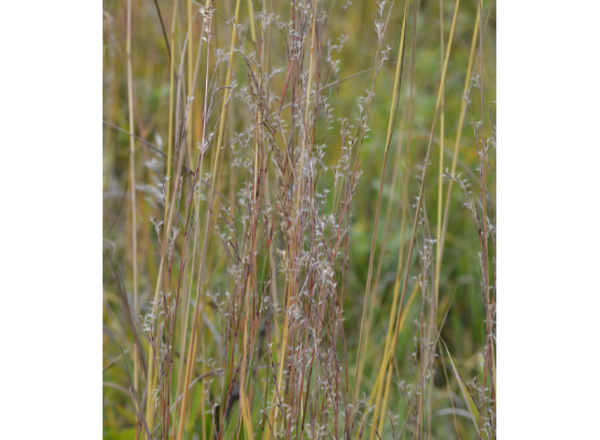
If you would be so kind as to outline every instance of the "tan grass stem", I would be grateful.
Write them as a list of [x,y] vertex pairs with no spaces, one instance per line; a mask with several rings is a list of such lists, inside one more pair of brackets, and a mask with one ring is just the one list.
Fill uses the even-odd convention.
[[252,42],[256,44],[257,42],[256,25],[255,27],[254,9],[253,0],[248,0],[249,17],[251,34]]
[[[204,301],[201,297],[202,283],[200,279],[197,284],[196,298],[192,322],[191,335],[187,351],[185,375],[183,385],[183,393],[181,405],[178,430],[176,439],[182,439],[184,429],[186,424],[186,412],[188,400],[188,392],[194,365],[198,348],[197,337],[202,327],[202,321],[200,321],[200,330],[198,327],[199,316],[204,316]],[[209,60],[211,29],[210,12],[205,10],[203,33],[204,36],[204,29],[208,28],[206,63],[205,86],[202,137],[202,146],[203,152],[206,139],[207,107],[208,94]],[[194,181],[198,180],[198,174],[203,172],[204,153],[200,153],[198,160],[198,164],[195,172]],[[200,267],[199,271],[202,277],[204,263],[204,256],[206,253],[206,236],[200,256]],[[196,199],[196,234],[200,233],[199,232],[200,219],[199,215],[200,201]],[[205,221],[209,222],[210,209],[207,208],[207,217]],[[204,399],[203,397],[200,404],[203,408]],[[201,384],[202,392],[204,389],[204,383]],[[207,0],[206,6],[208,9],[209,0]],[[214,189],[214,180],[212,187]]]
[[[388,124],[382,169],[374,223],[366,286],[360,330],[357,357],[357,365],[360,365],[363,340],[364,330],[369,302],[373,264],[376,251],[376,242],[382,195],[388,156],[396,115],[398,91],[400,90],[403,66],[406,24],[406,20],[408,12],[409,0],[406,0],[405,4],[403,21],[397,61]],[[355,401],[360,387],[359,381],[355,379],[353,393],[353,401]]]
[[[158,277],[154,297],[153,316],[156,316],[156,306],[161,285],[163,281],[163,275],[167,243],[170,226],[171,213],[169,208],[170,206],[170,189],[171,173],[172,151],[173,125],[174,77],[175,64],[174,42],[178,0],[174,0],[173,8],[170,41],[170,47],[174,49],[172,53],[169,49],[170,57],[170,81],[169,110],[167,150],[167,174],[165,192],[164,217],[165,218],[163,244],[161,251],[161,261],[159,266]],[[154,350],[152,344],[149,344],[148,371],[146,409],[146,420],[151,430],[153,427],[153,415],[152,406],[150,403],[155,381],[154,364]]]
[[[458,165],[458,154],[460,147],[465,120],[467,113],[467,102],[464,98],[469,90],[471,82],[471,76],[473,73],[473,66],[475,62],[475,52],[477,48],[477,40],[479,37],[479,29],[481,22],[481,14],[477,12],[477,17],[473,31],[473,36],[471,44],[471,51],[469,57],[469,62],[466,73],[465,84],[463,91],[463,98],[461,106],[458,127],[458,132],[456,138],[456,143],[454,147],[454,157],[452,162],[452,166],[450,170],[450,175],[454,174]],[[446,235],[450,218],[450,207],[452,200],[452,191],[454,184],[454,180],[450,179],[446,196],[446,207],[444,211],[444,224],[440,241],[441,243],[441,258],[440,265],[444,257],[444,249],[446,242]]]
[[[445,96],[443,88],[442,90],[440,116],[440,140],[439,145],[440,149],[439,158],[438,189],[438,198],[436,236],[436,254],[435,277],[434,313],[433,316],[436,317],[435,310],[437,306],[439,292],[439,281],[441,266],[441,244],[442,212],[443,185],[444,145],[445,110]],[[444,44],[443,29],[443,0],[440,0],[440,22],[441,58],[441,64],[443,67],[444,52],[443,48]]]
[[[132,241],[133,289],[133,296],[134,300],[133,309],[134,320],[136,319],[139,310],[137,260],[137,227],[136,212],[137,208],[136,201],[135,157],[135,141],[133,136],[129,136],[130,144],[130,173],[131,201]],[[131,133],[134,133],[133,104],[133,86],[131,56],[131,19],[131,0],[127,0],[127,40],[126,44],[127,64],[128,114],[129,112],[129,128]],[[138,384],[139,364],[140,354],[137,344],[134,350],[134,374],[133,387],[137,390]]]
[[[193,23],[194,17],[192,11],[192,0],[188,0],[187,4],[188,26],[188,31],[189,35],[187,39],[187,72],[188,82],[187,93],[189,98],[194,98],[194,93],[193,84],[194,84],[193,61],[193,48],[194,40]],[[191,168],[193,161],[192,145],[193,129],[193,123],[194,105],[189,106],[187,121],[187,130],[186,138],[187,142],[188,160],[189,165]]]
[[[493,379],[495,375],[494,348],[491,342],[492,334],[492,324],[491,307],[489,283],[489,265],[487,225],[487,199],[486,195],[487,191],[486,180],[486,163],[485,150],[486,146],[485,129],[484,85],[483,54],[483,29],[480,25],[479,32],[479,45],[480,79],[479,90],[480,94],[481,132],[478,136],[481,141],[481,148],[479,152],[480,160],[479,168],[480,174],[481,202],[481,209],[482,213],[481,218],[482,226],[481,247],[483,263],[482,265],[483,289],[483,296],[485,304],[486,328],[486,353],[484,365],[483,386],[487,386],[488,369],[492,369],[491,386],[493,395],[495,395],[495,388]],[[482,14],[482,6],[483,0],[479,0],[479,14]],[[481,429],[482,418],[479,419],[479,429]],[[490,363],[490,355],[491,357],[491,366]],[[486,402],[483,403],[485,408]]]
[[[378,306],[381,299],[377,296],[381,275],[386,247],[388,240],[391,215],[394,210],[394,198],[398,174],[400,167],[400,160],[401,156],[403,135],[406,121],[406,111],[402,120],[397,144],[396,155],[394,163],[394,171],[390,187],[390,195],[386,211],[386,215],[382,243],[379,253],[375,279],[373,286],[375,293],[370,301],[367,322],[365,328],[365,340],[370,341],[371,328],[374,315],[374,311]],[[356,375],[358,384],[361,384],[364,367],[367,356],[363,356]],[[402,207],[399,203],[398,208]]]
[[[165,218],[167,218],[167,210],[169,206],[170,193],[172,145],[173,135],[174,91],[175,53],[172,53],[170,60],[170,83],[169,106],[169,114],[167,148],[167,178],[166,187]],[[174,46],[177,11],[178,0],[174,0],[172,22],[170,39],[171,41],[170,46],[175,50]],[[164,234],[168,234],[167,228]]]
[[[451,49],[452,42],[456,24],[460,0],[456,0],[455,9],[446,51],[444,63],[438,93],[426,156],[425,162],[422,173],[419,194],[415,211],[412,233],[410,241],[404,274],[400,302],[399,311],[402,310],[408,279],[408,274],[410,269],[413,250],[416,237],[419,215],[424,194],[425,178],[428,166],[436,123],[439,110],[441,106],[442,96]],[[388,389],[391,381],[391,374],[389,374],[384,388]],[[393,339],[392,351],[395,350],[398,334],[398,332]],[[387,404],[385,400],[382,405],[382,411],[384,411]]]
[[[441,268],[441,240],[443,193],[443,181],[445,121],[445,92],[442,88],[440,115],[439,169],[438,176],[437,221],[436,222],[436,253],[435,262],[434,291],[429,323],[428,330],[428,344],[431,340],[437,332],[437,313],[439,301],[439,291]],[[440,12],[440,66],[443,66],[444,60],[444,13],[443,0],[440,0],[439,4]],[[429,438],[431,429],[433,401],[432,397],[434,381],[434,377],[432,374],[429,381],[430,382],[428,400],[428,424],[427,433]],[[432,355],[431,360],[430,370],[433,370],[434,357]]]
[[[395,282],[393,299],[390,314],[390,322],[392,323],[396,314],[395,310],[400,289],[401,273],[404,251],[404,235],[407,211],[409,172],[410,155],[412,139],[413,111],[415,59],[416,50],[417,20],[419,8],[419,2],[417,2],[413,9],[413,29],[411,47],[411,65],[409,81],[408,129],[407,134],[407,146],[405,154],[405,170],[403,186],[402,205],[402,215],[400,229],[400,241],[397,274]],[[386,336],[384,351],[384,356],[380,365],[379,372],[371,392],[368,404],[373,405],[374,401],[379,402],[381,398],[382,388],[382,384],[384,380],[386,360],[386,348],[389,347],[389,343],[392,333],[392,324],[390,324]],[[367,412],[363,417],[363,424],[368,414]],[[372,425],[376,425],[376,420],[373,420]],[[413,293],[416,294],[416,285]]]

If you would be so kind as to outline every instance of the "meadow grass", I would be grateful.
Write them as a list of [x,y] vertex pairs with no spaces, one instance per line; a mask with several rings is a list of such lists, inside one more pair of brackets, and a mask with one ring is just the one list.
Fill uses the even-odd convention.
[[495,4],[488,1],[434,0],[383,2],[320,0],[104,1],[104,437],[108,439],[281,439],[320,438],[348,439],[495,439],[496,417]]

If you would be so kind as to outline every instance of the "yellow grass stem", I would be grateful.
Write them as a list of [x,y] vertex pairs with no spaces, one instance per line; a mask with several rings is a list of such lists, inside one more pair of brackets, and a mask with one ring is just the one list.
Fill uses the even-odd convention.
[[[164,224],[164,234],[161,252],[161,259],[154,297],[153,316],[156,316],[157,302],[161,284],[162,284],[166,250],[168,242],[168,236],[171,225],[172,211],[170,208],[170,187],[171,173],[172,151],[173,125],[174,77],[175,62],[174,43],[178,0],[175,0],[173,5],[172,24],[171,28],[170,45],[173,49],[170,58],[170,84],[169,107],[169,113],[167,149],[167,179],[165,191],[164,217],[166,220]],[[146,409],[146,420],[149,428],[152,430],[153,426],[153,405],[151,404],[155,382],[155,374],[153,366],[155,353],[152,344],[149,342],[148,371]]]
[[[193,364],[196,360],[192,355],[196,349],[196,339],[195,335],[198,321],[200,308],[197,304],[204,304],[200,299],[200,295],[203,283],[206,259],[206,250],[208,241],[212,215],[218,208],[218,203],[215,202],[215,190],[218,185],[215,181],[217,174],[222,143],[227,105],[230,93],[231,71],[229,67],[233,65],[233,49],[236,43],[237,31],[236,27],[238,23],[240,0],[236,0],[235,16],[235,20],[231,35],[228,67],[224,92],[223,102],[220,115],[218,136],[213,165],[213,172],[212,176],[213,182],[208,200],[209,205],[206,215],[203,248],[201,256],[200,273],[198,284],[198,293],[196,303],[197,305],[193,322],[192,333],[192,338],[189,344],[186,376],[184,384],[184,398],[183,396],[180,417],[180,422],[177,439],[181,440],[185,424],[185,417],[188,399],[187,392],[193,370]],[[210,2],[207,0],[207,8]],[[202,132],[204,137],[205,130]],[[207,55],[209,50],[207,46]]]
[[[410,1],[406,0],[401,35],[401,40],[399,46],[391,104],[386,139],[378,197],[375,216],[370,255],[366,286],[361,323],[357,356],[357,365],[360,365],[364,331],[368,306],[374,258],[376,247],[376,242],[379,218],[387,160],[392,136],[397,104],[398,91],[400,87],[403,68],[403,58],[405,43],[406,20]],[[359,377],[357,377],[354,383],[353,394],[353,402],[357,402],[356,401],[360,387]],[[389,316],[392,320],[393,313]]]
[[[166,223],[165,224],[163,240],[161,251],[161,259],[158,277],[154,296],[152,316],[154,320],[154,328],[155,332],[152,336],[155,343],[158,339],[160,325],[158,322],[157,310],[160,288],[163,284],[165,261],[169,242],[169,232],[172,226],[174,213],[176,208],[177,197],[172,197],[169,203],[165,204]],[[152,396],[151,392],[154,388],[156,379],[153,370],[154,349],[150,343],[149,352],[149,379],[147,383],[147,395]],[[178,191],[179,181],[182,171],[185,154],[181,148],[177,159],[173,191],[175,196]],[[146,409],[148,424],[152,427],[153,419],[153,415],[150,397],[148,398]],[[177,95],[178,97],[181,89],[181,82],[177,89]],[[182,63],[179,71],[182,72],[184,59],[182,54]],[[174,39],[175,16],[173,19],[173,37]],[[169,130],[172,131],[172,119],[169,125]],[[170,390],[172,382],[168,382],[168,389]],[[169,190],[167,186],[167,201],[168,199]],[[170,370],[166,370],[170,378]],[[163,317],[165,324],[168,322]],[[171,106],[173,97],[171,95]],[[169,159],[169,170],[171,161]],[[170,417],[169,412],[166,417]],[[171,135],[168,139],[171,140]]]
[[254,12],[253,0],[248,0],[249,15],[250,27],[252,42],[256,44],[257,42],[257,37],[255,25]]
[[[201,59],[205,27],[202,26],[195,67],[192,73],[192,51],[188,51],[188,92],[190,97],[195,96],[196,81]],[[190,280],[194,280],[194,270],[196,266],[195,261],[197,245],[199,240],[200,232],[200,199],[194,196],[193,201],[195,212],[195,225],[193,246],[192,259],[190,274]],[[190,308],[192,288],[192,283],[190,283],[187,295],[182,321],[182,333],[180,353],[185,353],[185,345],[189,318],[188,315]],[[181,383],[183,376],[182,368],[186,357],[182,355],[177,382],[178,395],[181,388]],[[190,14],[187,40],[189,44],[193,38],[193,20]],[[188,146],[190,148],[194,137],[191,123],[187,132]],[[190,150],[188,156],[190,167],[193,163],[193,155]],[[189,106],[190,112],[187,116],[192,119],[193,102]],[[200,162],[199,173],[203,173],[203,161],[201,158]],[[191,11],[188,4],[188,15]]]
[[[438,202],[436,236],[437,240],[436,245],[435,287],[434,304],[434,318],[438,301],[439,291],[439,280],[441,268],[441,243],[442,213],[443,184],[444,144],[445,109],[445,96],[443,88],[442,90],[440,116],[440,147],[439,162],[438,185]],[[443,0],[440,0],[440,28],[441,50],[441,64],[443,65],[444,50],[443,45],[444,40],[443,35]],[[435,323],[435,318],[433,322]]]
[[[205,400],[204,398],[205,392],[205,385],[203,380],[201,385],[201,389],[200,410],[203,418],[206,413]],[[206,359],[206,340],[205,333],[203,332],[199,335],[200,347],[202,359]],[[203,422],[202,427],[202,436],[203,440],[206,440],[207,432],[205,424]],[[203,362],[202,369],[202,373],[205,374],[206,366]],[[197,355],[197,350],[195,350],[193,355]],[[203,330],[201,325],[199,331]],[[201,311],[204,312],[204,306]]]
[[[393,208],[396,182],[400,165],[400,161],[402,146],[402,133],[403,135],[406,119],[406,113],[404,113],[400,129],[400,134],[398,138],[392,181],[390,186],[391,190],[387,208],[382,244],[379,254],[375,280],[373,286],[375,293],[370,301],[367,322],[365,326],[365,340],[370,341],[371,328],[374,314],[374,310],[378,307],[378,303],[382,298],[378,297],[377,294],[386,246],[388,237],[391,215]],[[367,356],[362,356],[356,375],[358,384],[361,384],[364,367]]]
[[[429,159],[437,117],[441,105],[442,97],[442,92],[444,87],[451,46],[455,29],[456,22],[460,0],[456,0],[455,9],[443,67],[441,79],[436,104],[428,148],[422,175],[418,200],[416,208],[412,234],[405,269],[402,289],[402,293],[400,301],[400,310],[402,310],[403,301],[405,294],[412,255],[418,223],[420,209],[423,197],[424,190],[425,176]],[[393,339],[392,352],[394,353],[399,331],[397,326],[396,334]],[[389,387],[391,380],[391,374],[388,374],[385,386],[386,390]],[[385,411],[387,403],[384,398],[382,405],[381,412]],[[392,365],[388,366],[391,370]],[[383,363],[384,367],[387,364]]]
[[[405,156],[405,169],[402,200],[402,215],[400,229],[400,242],[397,274],[395,284],[393,305],[397,300],[401,278],[401,270],[404,253],[404,238],[407,209],[408,192],[409,176],[410,150],[412,139],[413,107],[414,75],[417,21],[419,6],[418,1],[413,9],[413,27],[411,59],[410,84],[408,118],[409,118],[407,138],[407,146]],[[372,405],[375,399],[378,403],[381,398],[381,384],[384,380],[386,360],[386,351],[384,348],[384,355],[376,381],[371,393],[369,404]],[[386,347],[389,347],[389,343],[392,325],[389,325],[386,337]],[[415,285],[411,299],[416,294],[418,285]],[[396,311],[390,312],[390,320],[396,315]],[[373,420],[373,424],[376,424],[376,420]]]
[[459,385],[460,390],[466,406],[469,412],[471,419],[476,430],[479,436],[481,435],[479,427],[479,413],[477,408],[475,404],[470,396],[470,393],[466,387],[453,361],[449,351],[446,345],[444,344],[451,365],[457,381]]
[[[436,273],[435,277],[436,287],[436,296],[439,291],[439,281],[447,228],[448,224],[451,199],[451,193],[454,181],[450,178],[449,180],[441,230],[438,229],[437,240],[438,238],[437,247],[438,249],[436,261]],[[466,96],[469,88],[474,60],[477,37],[480,26],[480,6],[478,10],[473,31],[469,57],[468,62],[462,96]],[[453,154],[452,164],[450,170],[451,175],[455,173],[458,159],[458,154],[467,106],[466,99],[461,99],[461,108],[459,114],[459,119]],[[442,132],[440,143],[440,151],[444,151],[442,145],[444,136]],[[438,213],[441,208],[438,204]],[[440,201],[438,193],[438,203],[442,202]],[[439,215],[438,217],[438,226],[439,228]],[[442,168],[440,164],[440,174]],[[454,421],[456,426],[456,419]]]
[[250,227],[255,230],[250,232],[252,264],[253,270],[248,278],[245,297],[246,305],[245,304],[246,311],[243,324],[243,353],[241,361],[241,371],[239,383],[240,397],[240,403],[242,410],[242,421],[245,426],[248,439],[253,440],[253,429],[250,404],[246,391],[247,381],[247,363],[249,342],[248,327],[251,323],[252,318],[250,307],[250,295],[254,288],[256,281],[256,224],[258,220],[257,214],[258,200],[259,146],[259,141],[261,122],[260,112],[257,116],[256,132],[254,139],[254,174],[252,198],[253,204],[251,220],[255,225]]
[[[188,97],[193,98],[194,94],[193,86],[194,82],[193,63],[193,44],[194,40],[193,25],[192,0],[188,0],[187,5],[188,22],[189,34],[187,43],[188,61],[187,65],[188,69]],[[187,121],[187,132],[186,136],[188,156],[188,162],[191,166],[193,162],[192,146],[193,126],[193,119],[194,107],[192,103],[189,106]]]
[[[407,205],[408,201],[408,189],[410,173],[408,172],[410,165],[410,149],[412,141],[413,107],[414,75],[416,44],[417,19],[419,8],[419,3],[417,2],[413,10],[413,28],[411,58],[410,87],[408,116],[409,120],[407,136],[407,146],[405,156],[405,169],[403,186],[402,205],[402,213],[400,229],[400,244],[398,256],[398,265],[394,289],[394,297],[397,297],[401,279],[401,267],[404,260],[404,241],[406,220],[408,209]],[[381,364],[380,372],[378,376],[379,385],[383,380],[385,370],[383,366],[386,365],[385,358],[385,349],[384,352],[384,358]],[[381,388],[375,386],[372,392],[371,399],[371,405],[376,393],[378,401],[381,395],[377,394]],[[392,326],[389,324],[386,339],[388,343]],[[418,285],[415,285],[411,299],[416,295]],[[396,316],[395,310],[389,317]]]
[[[383,425],[385,421],[385,412],[390,394],[390,386],[392,382],[392,373],[394,369],[394,353],[396,353],[396,348],[398,344],[398,339],[403,330],[411,308],[419,292],[420,284],[416,283],[401,318],[396,323],[396,328],[394,334],[392,347],[386,354],[386,359],[382,364],[382,366],[387,367],[388,373],[385,384],[385,391],[381,408],[379,424],[379,430],[380,436],[383,431]],[[397,284],[397,288],[399,291],[400,285],[399,278]],[[376,424],[376,418],[373,421],[373,428]],[[378,394],[381,395],[380,390],[383,389],[379,387]],[[384,367],[382,374],[387,370]],[[383,381],[383,376],[381,378]]]
[[251,415],[250,404],[244,386],[240,384],[240,399],[242,407],[242,416],[244,424],[246,428],[247,437],[249,440],[253,440],[252,422]]
[[[240,0],[236,0],[235,16],[235,20],[231,35],[231,39],[226,80],[223,99],[222,107],[220,115],[219,128],[213,166],[213,182],[216,176],[223,136],[226,114],[226,109],[230,94],[231,73],[231,67],[233,63],[233,56],[234,54],[233,49],[236,44],[237,36],[236,27],[238,23]],[[211,193],[210,202],[213,202],[215,186],[214,184]]]
[[[199,240],[200,230],[200,224],[199,220],[200,212],[200,203],[194,196],[195,204],[195,222],[193,246],[191,267],[190,270],[190,276],[189,289],[187,289],[187,296],[183,299],[185,302],[184,309],[182,315],[182,321],[180,341],[180,362],[178,370],[176,396],[179,396],[181,392],[182,378],[187,377],[187,368],[184,373],[185,358],[184,356],[188,325],[189,320],[188,316],[191,304],[192,289],[193,285],[197,246]],[[173,406],[176,408],[177,404]],[[182,423],[180,419],[180,424]]]
[[[246,377],[247,371],[246,362],[248,354],[247,351],[249,342],[248,327],[250,324],[251,319],[250,302],[250,293],[253,288],[252,276],[248,276],[245,298],[246,305],[245,306],[246,312],[243,318],[243,352],[241,362],[241,370],[239,382],[240,402],[242,410],[242,421],[245,426],[248,439],[253,440],[253,431],[251,413],[249,401],[246,392]],[[253,242],[252,245],[252,253],[255,257],[255,247]],[[254,236],[251,240],[254,242]]]
[[[407,145],[405,159],[405,169],[403,186],[402,205],[402,213],[400,229],[400,243],[398,259],[398,266],[393,297],[397,298],[401,279],[401,270],[404,254],[404,239],[406,219],[408,208],[407,209],[409,179],[410,149],[412,141],[413,109],[414,76],[416,45],[417,18],[419,9],[418,1],[413,9],[413,28],[411,58],[410,85],[408,117],[409,119],[407,137]],[[382,361],[376,383],[371,393],[370,404],[372,405],[375,398],[378,402],[381,397],[381,384],[386,371],[385,366],[387,363],[385,359],[386,353],[384,349],[384,358]],[[418,289],[417,283],[414,288],[409,303],[411,303]],[[391,326],[388,326],[388,331],[385,342],[389,344]],[[390,317],[394,316],[396,312],[390,314]]]
[[[161,258],[154,296],[152,316],[156,317],[158,297],[163,279],[163,270],[165,262],[166,252],[166,246],[168,242],[168,231],[170,231],[173,217],[174,207],[168,204],[168,186],[167,189],[167,196],[165,206],[166,223],[163,244],[161,251]],[[147,395],[151,397],[155,382],[155,374],[153,370],[154,362],[154,352],[152,344],[149,344],[149,361],[147,388]],[[146,414],[146,418],[149,426],[152,426],[153,414],[150,397],[147,399]],[[183,164],[183,159],[184,155],[180,153],[177,170],[177,176],[181,175],[181,171]],[[170,156],[168,155],[169,164],[168,173],[170,173]],[[175,67],[172,61],[171,75]],[[171,130],[172,121],[170,119],[169,130]],[[174,205],[175,199],[169,202]],[[175,17],[173,20],[173,30],[175,23]],[[179,389],[179,377],[178,379],[177,389]],[[188,389],[186,388],[183,393],[186,394]]]
[[[419,284],[416,283],[410,295],[399,322],[397,319],[396,324],[397,327],[394,331],[394,335],[399,334],[402,330],[410,311],[410,308],[419,290]],[[387,370],[381,367],[371,391],[369,399],[369,405],[373,405],[374,401],[381,398],[381,385],[383,382],[383,377],[386,371]],[[392,356],[393,350],[388,350],[387,354],[384,350],[384,357],[390,363],[394,361]],[[363,419],[369,415],[368,412],[364,414]],[[391,329],[389,329],[387,333],[392,334]],[[397,277],[397,283],[399,286],[399,280]],[[375,420],[373,420],[373,425],[375,425]],[[382,361],[382,366],[384,365]],[[357,437],[358,439],[358,432]]]
[[[432,306],[430,313],[430,321],[428,329],[428,340],[430,343],[437,333],[437,313],[439,301],[439,289],[441,269],[441,239],[443,195],[443,176],[444,154],[444,138],[445,116],[445,96],[444,89],[442,89],[440,115],[439,169],[438,176],[438,200],[436,230],[436,256],[435,261],[434,292]],[[440,0],[439,4],[440,8],[440,55],[441,61],[440,65],[443,66],[444,60],[444,45],[443,0]],[[434,376],[432,374],[430,380],[428,403],[428,438],[430,434],[432,418],[432,403],[433,384]],[[434,356],[430,360],[434,362]]]
[[[360,337],[358,347],[358,353],[357,366],[358,374],[354,383],[353,402],[357,401],[362,379],[361,368],[362,363],[361,358],[365,335],[365,327],[367,323],[367,314],[370,302],[371,284],[373,277],[373,268],[375,257],[377,242],[377,235],[379,223],[379,217],[381,213],[381,204],[386,171],[390,148],[394,131],[394,124],[396,120],[397,111],[398,91],[400,90],[404,65],[404,54],[406,34],[406,22],[408,15],[408,11],[410,4],[410,0],[406,0],[404,14],[404,19],[402,27],[402,36],[398,53],[398,60],[396,64],[396,75],[394,81],[394,90],[392,96],[392,101],[384,154],[379,191],[379,196],[377,202],[377,210],[375,214],[375,219],[369,264],[365,296],[363,308],[363,314],[361,322]],[[386,341],[386,351],[388,349]]]
[[[202,283],[198,281],[196,299],[192,323],[191,336],[188,348],[187,355],[184,359],[187,359],[185,372],[183,393],[180,414],[177,438],[181,438],[185,426],[188,397],[189,383],[190,385],[198,348],[198,338],[202,333],[203,321],[200,321],[200,327],[198,327],[198,316],[204,316],[204,302],[201,298],[201,291]],[[200,220],[200,202],[195,196],[194,198],[196,213],[196,225],[194,245],[194,256],[196,243],[199,234]],[[204,155],[199,158],[200,162],[198,171],[201,175],[203,171],[203,163]],[[209,65],[209,49],[207,48],[207,61],[206,68],[208,73]],[[205,108],[204,113],[206,112],[206,102],[207,96],[208,84],[206,81],[205,100]],[[203,264],[206,247],[205,245],[201,257],[201,264]],[[202,397],[201,401],[202,414],[204,414],[204,399]],[[202,382],[201,387],[202,396],[204,395],[204,382]],[[202,133],[203,139],[205,134],[205,126],[203,126]],[[188,300],[188,305],[191,300],[191,291]],[[198,61],[200,57],[201,45],[199,49]],[[185,342],[186,331],[182,337]],[[181,376],[181,372],[178,381],[178,389]],[[201,34],[204,35],[204,26]],[[206,114],[204,114],[204,120],[206,121]],[[210,24],[205,21],[205,26]],[[208,40],[207,46],[210,44],[210,40]],[[189,310],[189,305],[185,313]],[[184,353],[183,347],[181,352]]]
[[[137,252],[136,192],[135,187],[136,183],[135,174],[135,143],[134,136],[129,136],[130,142],[130,176],[132,220],[132,257],[133,273],[134,321],[139,309],[138,296]],[[128,100],[129,122],[129,127],[130,133],[134,134],[133,107],[133,87],[131,57],[131,0],[127,0],[127,38],[126,45],[127,67]],[[134,374],[133,387],[137,390],[139,367],[139,360],[140,354],[137,344],[134,350]]]
[[[403,312],[401,319],[395,317],[402,312],[402,303],[397,310],[401,281],[401,275],[403,259],[403,251],[404,247],[402,243],[399,249],[397,271],[397,275],[395,280],[392,306],[390,313],[383,358],[380,367],[378,378],[379,386],[374,387],[372,395],[375,399],[375,409],[373,415],[372,427],[370,437],[371,440],[374,438],[378,418],[381,416],[381,424],[384,421],[383,412],[385,410],[385,403],[380,404],[382,395],[384,393],[384,402],[387,402],[387,391],[389,387],[389,373],[386,380],[385,387],[385,392],[381,384],[387,368],[391,372],[393,356],[395,349],[396,340],[405,318],[418,291],[419,284],[416,282],[410,297],[408,303]],[[402,231],[404,228],[404,221],[405,217],[403,214]],[[378,428],[381,433],[382,424]],[[405,185],[409,184],[406,178]],[[393,326],[395,321],[397,329]]]
[[[474,27],[468,64],[465,76],[465,81],[463,91],[463,97],[467,94],[470,84],[472,69],[474,62],[474,58],[477,39],[477,35],[480,23],[480,15],[478,10]],[[462,99],[457,132],[454,149],[452,164],[450,170],[450,174],[455,173],[458,159],[458,152],[460,144],[463,126],[466,113],[466,103],[465,99]],[[445,237],[448,224],[451,197],[451,193],[454,181],[451,178],[448,185],[441,238],[440,240],[441,248],[439,259],[443,259],[443,250],[445,241]]]
[[[225,89],[223,99],[223,106],[221,110],[221,119],[219,122],[219,134],[217,138],[217,148],[215,151],[215,158],[213,168],[213,186],[211,190],[211,195],[209,202],[213,208],[213,212],[217,212],[219,206],[213,206],[215,199],[215,193],[216,185],[214,185],[217,174],[219,163],[219,159],[221,152],[221,148],[223,145],[223,138],[225,131],[225,124],[227,109],[227,105],[231,92],[229,88],[231,84],[231,80],[233,64],[233,49],[237,43],[237,31],[236,27],[239,23],[240,7],[240,0],[237,0],[235,8],[235,21],[233,29],[231,31],[231,44],[229,52],[229,61],[227,69],[227,79],[225,82]],[[209,209],[209,216],[211,210]]]
[[[450,382],[448,377],[446,364],[444,358],[444,356],[440,356],[442,366],[442,370],[444,374],[446,381],[446,386],[448,394],[448,399],[451,405],[453,418],[453,422],[458,439],[460,440],[457,418],[456,417],[456,409],[454,403],[452,392],[450,388]],[[441,346],[442,342],[438,339],[437,343],[441,353]]]
[[197,291],[194,318],[191,333],[192,333],[189,344],[186,360],[185,378],[183,384],[183,395],[181,403],[179,422],[177,435],[176,439],[181,439],[182,437],[185,426],[185,417],[188,400],[188,389],[191,382],[191,377],[193,373],[195,363],[197,348],[197,336],[202,327],[203,320],[200,321],[200,330],[197,325],[197,316],[203,316],[204,302],[200,297],[201,291],[201,285],[197,284]]
[[[173,52],[170,58],[170,84],[169,107],[168,138],[167,143],[168,146],[167,151],[167,178],[166,187],[165,218],[167,218],[167,211],[169,206],[170,192],[170,185],[172,153],[173,123],[174,84],[175,60],[174,45],[176,20],[177,14],[177,8],[178,0],[174,0],[171,33],[170,38],[171,42],[169,46],[173,48]],[[165,238],[168,238],[168,230],[165,228]]]

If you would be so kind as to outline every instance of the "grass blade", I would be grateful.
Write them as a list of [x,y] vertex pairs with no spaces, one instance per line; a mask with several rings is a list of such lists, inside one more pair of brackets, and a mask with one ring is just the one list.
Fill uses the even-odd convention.
[[481,435],[478,421],[479,413],[461,377],[456,368],[449,351],[447,345],[442,341],[446,350],[453,371],[460,388],[462,396],[474,426],[477,431],[478,435]]

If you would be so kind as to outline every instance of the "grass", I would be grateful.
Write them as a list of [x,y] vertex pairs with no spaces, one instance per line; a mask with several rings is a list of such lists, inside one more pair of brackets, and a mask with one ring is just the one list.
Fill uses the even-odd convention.
[[305,0],[290,1],[149,2],[105,0],[104,67],[104,438],[173,439],[366,438],[370,439],[496,438],[495,367],[495,3],[458,1],[348,2]]

